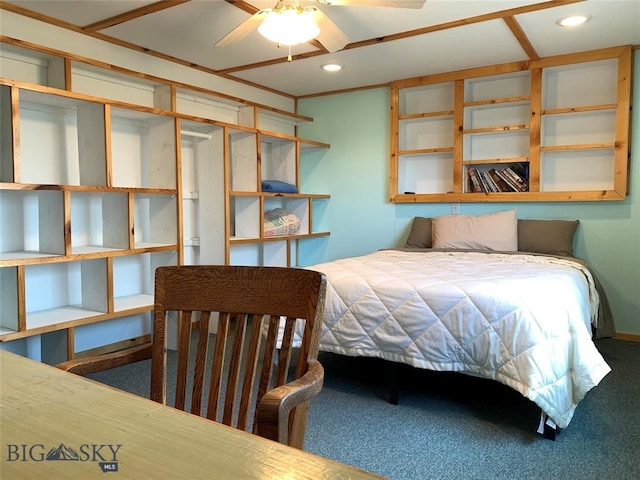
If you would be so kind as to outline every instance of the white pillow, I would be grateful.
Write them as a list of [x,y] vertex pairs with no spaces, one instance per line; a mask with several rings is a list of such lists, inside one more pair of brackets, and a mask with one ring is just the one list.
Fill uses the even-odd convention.
[[474,216],[466,215],[447,215],[433,218],[433,248],[451,248],[509,251],[517,251],[518,247],[516,209],[497,213]]

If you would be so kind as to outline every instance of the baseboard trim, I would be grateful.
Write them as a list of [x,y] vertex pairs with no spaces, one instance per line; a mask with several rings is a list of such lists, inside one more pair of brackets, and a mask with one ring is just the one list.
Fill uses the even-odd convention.
[[636,334],[620,333],[616,333],[614,337],[613,338],[615,339],[634,342],[640,343],[640,335]]
[[118,351],[127,348],[150,342],[151,340],[151,334],[147,334],[141,336],[113,343],[87,350],[75,353],[74,358],[78,359],[90,356],[101,355]]

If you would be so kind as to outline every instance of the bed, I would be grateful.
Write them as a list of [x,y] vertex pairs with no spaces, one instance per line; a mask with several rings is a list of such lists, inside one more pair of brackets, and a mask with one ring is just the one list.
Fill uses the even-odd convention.
[[515,210],[479,216],[444,216],[435,219],[415,217],[405,248],[384,250],[306,267],[326,273],[328,281],[325,315],[320,350],[344,355],[376,357],[430,370],[459,372],[498,381],[516,390],[541,408],[540,432],[555,439],[556,429],[567,427],[580,400],[607,375],[610,369],[595,347],[592,336],[612,336],[615,330],[610,308],[600,284],[585,262],[573,257],[572,242],[579,221],[549,220],[518,220]]

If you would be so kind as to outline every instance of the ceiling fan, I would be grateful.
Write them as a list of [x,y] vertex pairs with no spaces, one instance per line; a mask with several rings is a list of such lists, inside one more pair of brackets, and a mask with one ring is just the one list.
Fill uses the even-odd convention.
[[[334,52],[342,49],[349,41],[347,37],[320,9],[312,5],[308,6],[301,6],[299,1],[278,0],[274,7],[260,10],[247,19],[217,42],[216,47],[223,47],[235,43],[256,29],[266,38],[280,45],[290,46],[316,39],[328,52]],[[327,5],[364,6],[420,9],[427,0],[310,0],[313,2]]]

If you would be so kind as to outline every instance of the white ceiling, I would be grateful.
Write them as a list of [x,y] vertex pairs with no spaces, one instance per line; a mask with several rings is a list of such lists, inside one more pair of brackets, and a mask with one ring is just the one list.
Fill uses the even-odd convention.
[[[339,52],[327,53],[318,45],[306,44],[292,47],[293,62],[286,62],[287,49],[278,47],[255,31],[230,47],[214,47],[217,41],[251,15],[241,8],[272,8],[277,0],[257,0],[235,1],[205,0],[163,2],[136,0],[2,0],[1,7],[57,24],[135,48],[142,47],[163,58],[171,57],[201,69],[238,79],[297,97],[387,83],[395,80],[498,63],[527,60],[533,56],[541,57],[628,44],[640,45],[640,0],[428,0],[420,10],[410,9],[355,6],[328,6],[309,1],[301,0],[302,5],[317,5],[349,38],[349,45]],[[557,19],[573,13],[589,14],[592,19],[580,28],[564,29],[555,24]],[[427,32],[390,41],[378,41],[373,45],[358,47],[352,44],[425,28]],[[327,63],[340,63],[344,69],[337,73],[326,73],[319,67]],[[517,35],[503,18],[513,19],[525,35]],[[170,8],[146,13],[155,4],[171,4]],[[311,54],[309,58],[295,58],[302,54]],[[92,24],[109,21],[97,27]]]

